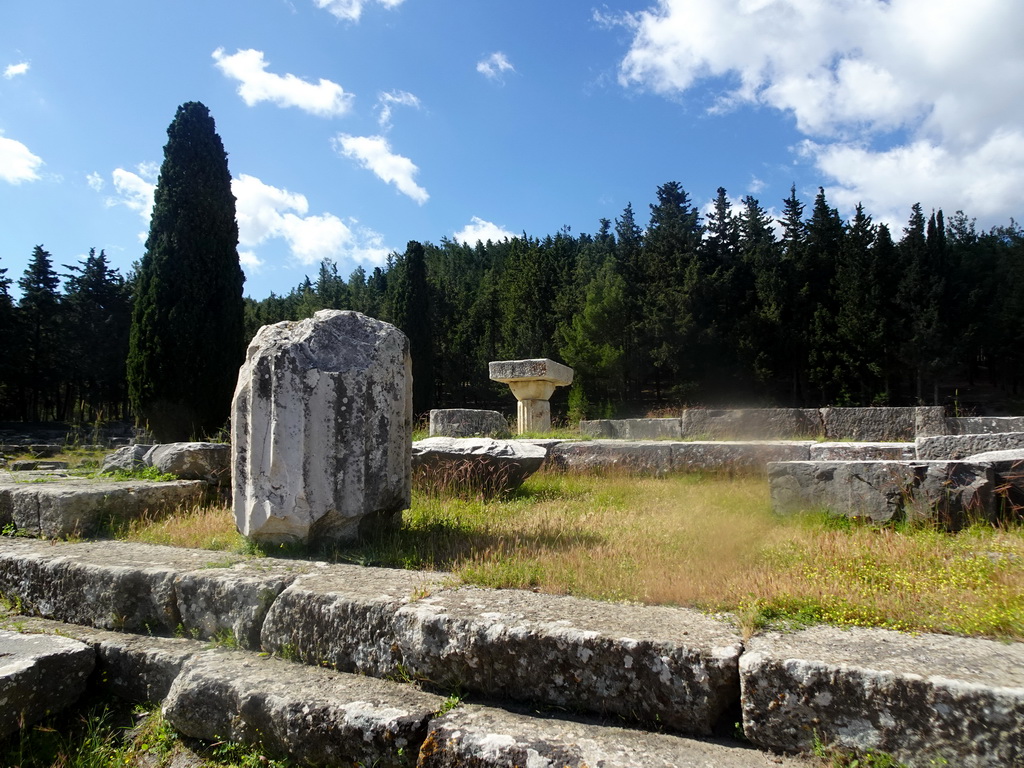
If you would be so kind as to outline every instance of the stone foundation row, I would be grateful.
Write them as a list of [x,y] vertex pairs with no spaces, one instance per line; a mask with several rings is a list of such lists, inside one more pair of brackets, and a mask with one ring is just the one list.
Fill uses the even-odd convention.
[[[464,705],[446,713],[443,698],[386,679],[418,680],[433,690],[463,692],[482,700],[583,713],[699,738],[738,721],[751,744],[762,750],[805,754],[817,743],[889,752],[912,766],[940,759],[959,766],[1004,766],[1024,762],[1024,649],[1021,644],[871,630],[811,629],[789,635],[769,634],[744,641],[730,621],[679,608],[616,604],[511,590],[452,589],[441,574],[229,556],[211,552],[119,543],[55,543],[0,538],[0,593],[30,613],[79,626],[69,633],[95,648],[106,680],[130,698],[162,699],[169,722],[188,736],[263,743],[268,750],[320,765],[358,759],[367,764],[410,764],[417,753],[422,766],[473,765],[750,765],[766,758],[747,748],[509,713],[503,709]],[[147,635],[227,639],[246,651],[207,650],[193,641]],[[44,629],[39,618],[13,618],[23,631]]]

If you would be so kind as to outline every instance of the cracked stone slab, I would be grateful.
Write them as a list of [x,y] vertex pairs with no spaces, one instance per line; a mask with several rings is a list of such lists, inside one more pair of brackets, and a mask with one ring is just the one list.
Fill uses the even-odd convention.
[[772,633],[752,638],[740,660],[744,732],[751,742],[763,748],[790,752],[811,750],[816,737],[824,743],[847,749],[886,751],[910,766],[929,766],[940,760],[965,768],[1024,765],[1024,644],[930,634],[910,635],[884,630],[817,627],[790,634]]
[[132,481],[124,482],[88,479],[75,479],[40,475],[32,478],[33,482],[16,482],[0,477],[0,524],[12,523],[19,531],[27,535],[57,538],[92,535],[108,523],[134,519],[146,512],[172,511],[180,507],[198,504],[207,497],[209,486],[203,481],[178,481],[172,482]]
[[916,440],[917,458],[924,460],[960,460],[976,454],[997,451],[1024,449],[1024,432],[972,434],[939,435],[928,437],[920,437]]
[[209,648],[208,643],[182,638],[167,638],[116,632],[28,616],[11,615],[0,620],[0,628],[30,634],[58,635],[76,640],[90,646],[96,654],[96,667],[90,684],[106,692],[134,702],[157,702],[164,699],[183,665],[189,658]]
[[414,677],[506,700],[532,702],[575,710],[617,715],[635,722],[654,723],[680,732],[709,735],[722,713],[735,703],[738,659],[743,643],[732,625],[688,609],[611,603],[523,591],[463,588],[441,591],[401,607],[394,620],[404,666]]
[[800,758],[779,756],[736,744],[726,744],[558,719],[544,718],[473,705],[463,705],[432,721],[429,734],[421,749],[419,768],[518,768],[525,765],[531,768],[637,768],[753,768],[775,766],[794,768],[812,764]]
[[95,664],[95,653],[89,646],[68,638],[44,635],[23,635],[17,632],[0,630],[0,739],[16,731],[21,724],[29,725],[74,703],[82,694]]
[[309,563],[249,558],[212,551],[119,542],[46,542],[0,537],[0,594],[20,600],[26,609],[47,618],[106,629],[170,635],[178,633],[205,639],[231,634],[243,647],[257,647],[264,617],[275,597],[299,574],[314,567]]
[[441,709],[444,699],[410,686],[242,652],[214,650],[190,659],[174,683],[162,708],[166,720],[184,735],[209,741],[227,740],[258,745],[271,754],[286,755],[304,764],[323,765],[358,764],[387,768],[412,765],[431,718]]

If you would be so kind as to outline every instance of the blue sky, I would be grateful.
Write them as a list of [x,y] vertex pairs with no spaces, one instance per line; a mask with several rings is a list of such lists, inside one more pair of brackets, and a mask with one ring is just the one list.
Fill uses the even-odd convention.
[[335,260],[343,276],[360,264],[370,269],[412,239],[424,241],[553,234],[566,225],[575,233],[596,231],[600,217],[616,218],[630,201],[643,225],[658,185],[677,180],[702,207],[724,186],[735,201],[750,193],[777,211],[792,184],[809,204],[820,185],[845,216],[859,200],[875,218],[901,227],[913,202],[951,212],[961,208],[984,228],[1022,218],[1024,151],[1024,4],[995,0],[615,0],[211,0],[108,0],[98,5],[59,0],[32,0],[0,8],[0,264],[17,280],[36,244],[44,244],[58,265],[74,262],[95,246],[125,273],[140,256],[167,127],[180,103],[196,99],[209,106],[227,150],[238,206],[246,293],[256,298],[291,289],[325,257]]

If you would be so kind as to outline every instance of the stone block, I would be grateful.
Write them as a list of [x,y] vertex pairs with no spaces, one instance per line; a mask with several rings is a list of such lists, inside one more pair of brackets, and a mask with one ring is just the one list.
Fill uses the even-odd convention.
[[549,466],[564,471],[620,471],[629,473],[661,475],[673,470],[673,443],[666,441],[641,442],[599,441],[561,442],[551,448],[548,458]]
[[48,715],[62,710],[77,701],[86,688],[87,681],[95,665],[95,652],[87,645],[68,638],[45,635],[26,635],[0,629],[0,739],[17,731],[20,724],[30,725]]
[[970,768],[1024,765],[1024,644],[926,634],[912,635],[877,629],[817,627],[790,634],[772,633],[751,638],[740,661],[744,734],[754,744],[765,749],[810,752],[817,740],[830,747],[887,752],[910,766],[952,765]]
[[706,409],[694,408],[684,410],[681,418],[683,438],[694,438],[710,440],[764,440],[820,437],[823,433],[820,414],[817,409],[764,408],[760,409]]
[[825,438],[833,440],[846,439],[865,442],[870,441],[910,441],[915,439],[917,432],[916,409],[892,407],[867,407],[863,408],[821,408],[821,416],[824,427]]
[[506,419],[500,412],[491,410],[461,409],[435,409],[430,411],[429,420],[429,437],[448,437],[459,438],[479,436],[490,437],[507,437],[510,432]]
[[135,444],[121,447],[112,453],[105,456],[101,465],[101,472],[110,472],[118,470],[130,471],[147,467],[146,455],[154,446],[150,444]]
[[98,532],[111,523],[132,520],[146,513],[159,514],[204,502],[208,494],[208,484],[200,481],[155,482],[147,481],[122,482],[61,478],[38,483],[15,483],[0,481],[0,519],[12,522],[19,531],[27,535],[60,538],[71,536],[89,536]]
[[234,507],[237,525],[246,536],[269,543],[353,540],[366,531],[399,526],[402,510],[409,506],[411,486],[412,383],[408,339],[393,326],[355,312],[322,310],[309,319],[262,327],[249,346],[233,401],[232,434]]
[[677,440],[682,439],[682,427],[680,418],[653,418],[649,419],[629,419],[580,421],[581,433],[585,436],[595,438],[607,438],[633,441],[666,439]]
[[969,434],[921,437],[916,440],[917,458],[923,460],[959,460],[976,454],[994,451],[1024,449],[1024,432],[1014,432],[1010,433],[993,433]]
[[915,442],[823,442],[810,444],[810,461],[856,461],[883,460],[910,461],[917,458]]
[[806,460],[809,456],[811,441],[693,441],[672,443],[672,466],[675,471],[765,471],[770,462]]
[[522,382],[534,380],[548,382],[554,386],[566,386],[571,384],[573,380],[573,369],[549,359],[542,358],[504,361],[494,361],[489,363],[489,379],[505,383]]
[[204,480],[218,484],[228,484],[231,470],[231,446],[225,443],[195,442],[181,442],[155,445],[148,451],[144,458],[145,464],[154,467],[161,473],[174,475],[181,479],[192,480]]
[[974,521],[995,519],[994,474],[990,465],[959,462],[884,461],[778,462],[767,465],[772,508],[777,514],[787,514],[818,510],[877,523],[902,520],[930,521],[948,530],[957,530]]
[[208,741],[226,741],[258,745],[273,756],[287,756],[302,765],[361,765],[397,768],[411,765],[426,735],[430,718],[445,703],[443,698],[406,685],[234,651],[212,650],[188,660],[163,703],[163,715],[179,733]]
[[1024,417],[1017,416],[1015,417],[950,417],[945,419],[946,431],[933,434],[957,435],[1005,433],[1024,432]]
[[520,768],[524,766],[543,768],[638,768],[746,768],[763,765],[797,768],[810,768],[805,760],[757,753],[745,746],[729,745],[659,733],[646,733],[618,727],[518,713],[476,705],[463,705],[430,722],[430,732],[422,750],[418,768]]
[[64,470],[68,469],[68,463],[63,461],[35,460],[19,460],[11,462],[9,469],[13,472],[48,471]]
[[544,463],[548,451],[540,446],[516,440],[495,440],[488,438],[462,438],[436,437],[414,442],[412,448],[412,465],[414,476],[428,487],[449,487],[454,491],[462,490],[490,497],[515,490]]
[[919,406],[914,408],[915,432],[913,437],[920,437],[947,434],[947,424],[945,416],[945,410],[943,406]]

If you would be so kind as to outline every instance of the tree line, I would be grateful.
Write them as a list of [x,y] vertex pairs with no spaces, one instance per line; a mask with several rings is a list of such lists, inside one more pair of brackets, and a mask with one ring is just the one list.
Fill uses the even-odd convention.
[[[574,234],[567,228],[542,238],[526,235],[471,245],[442,238],[438,244],[413,242],[371,272],[360,267],[344,277],[330,259],[286,294],[244,301],[244,339],[251,338],[262,324],[305,318],[322,308],[355,309],[398,325],[411,338],[417,414],[433,407],[479,407],[507,400],[507,389],[488,380],[488,361],[549,356],[575,368],[577,382],[569,396],[573,415],[638,414],[656,406],[681,404],[892,405],[938,402],[953,383],[982,381],[1016,394],[1024,375],[1024,356],[1019,319],[1024,309],[1024,231],[1015,223],[980,232],[968,215],[911,206],[906,224],[895,234],[859,206],[845,222],[820,189],[808,208],[792,188],[777,221],[752,195],[733,206],[722,187],[705,216],[678,182],[660,185],[645,221],[628,205],[614,221],[602,218],[593,234]],[[15,303],[4,268],[0,273],[0,415],[5,419],[86,421],[131,416],[125,369],[132,312],[140,283],[137,271],[123,277],[96,251],[58,276],[49,253],[38,245],[19,285],[22,297]],[[240,360],[242,342],[219,342],[225,359]],[[195,266],[180,269],[174,281],[202,280]]]

